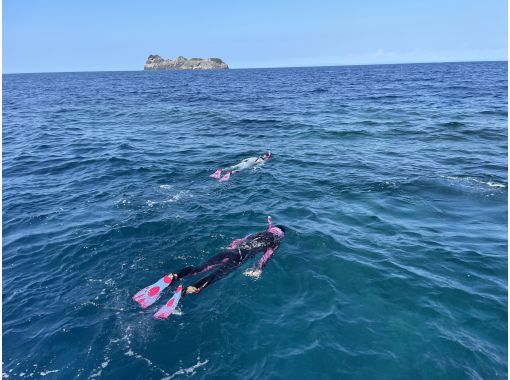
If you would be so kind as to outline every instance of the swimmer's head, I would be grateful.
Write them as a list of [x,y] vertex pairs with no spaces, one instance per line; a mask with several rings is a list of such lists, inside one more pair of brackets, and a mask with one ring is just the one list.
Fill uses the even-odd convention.
[[263,160],[268,160],[271,156],[271,154],[272,156],[271,151],[269,151],[265,153],[262,157]]
[[269,230],[273,235],[277,235],[278,237],[283,238],[285,234],[285,227],[284,227],[281,225],[274,225],[276,226],[272,226]]

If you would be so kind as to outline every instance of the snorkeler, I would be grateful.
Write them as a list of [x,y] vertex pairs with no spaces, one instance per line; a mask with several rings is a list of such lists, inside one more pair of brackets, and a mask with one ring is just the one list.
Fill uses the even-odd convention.
[[150,306],[160,298],[162,291],[174,281],[205,272],[217,267],[214,272],[187,287],[184,294],[182,284],[178,287],[173,297],[153,315],[157,319],[166,319],[175,309],[181,297],[187,294],[199,294],[203,289],[232,272],[257,253],[262,251],[266,251],[254,267],[245,271],[245,275],[255,278],[259,278],[263,268],[279,246],[285,235],[285,228],[280,225],[272,225],[272,219],[268,216],[268,230],[259,233],[248,235],[243,238],[232,241],[227,248],[221,251],[216,255],[199,265],[185,267],[178,272],[166,275],[157,282],[141,290],[131,298],[143,308]]
[[241,162],[226,169],[226,174],[220,179],[221,174],[223,169],[219,168],[216,172],[210,175],[211,178],[217,179],[221,182],[227,181],[230,177],[230,175],[249,168],[259,166],[264,164],[271,156],[271,152],[269,151],[262,156],[258,157],[250,157],[243,160]]

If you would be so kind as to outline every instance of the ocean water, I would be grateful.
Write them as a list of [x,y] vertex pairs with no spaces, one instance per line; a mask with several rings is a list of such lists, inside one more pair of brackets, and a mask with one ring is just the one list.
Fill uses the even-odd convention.
[[[214,71],[210,72],[109,72],[3,75],[3,378],[88,379],[487,379],[507,379],[507,192],[507,62],[490,62]],[[141,310],[130,298],[136,291],[182,266],[200,263],[239,236],[266,229],[266,216],[287,227],[287,237],[257,281],[242,275],[250,263],[195,296],[186,297],[168,322],[151,318],[157,307]],[[207,176],[217,169],[271,149],[274,157],[258,170],[241,172],[222,185]],[[158,306],[168,299],[173,291],[167,291]]]

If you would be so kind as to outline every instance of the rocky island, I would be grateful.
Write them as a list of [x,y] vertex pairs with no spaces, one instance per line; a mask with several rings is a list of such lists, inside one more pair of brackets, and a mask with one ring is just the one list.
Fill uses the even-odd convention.
[[181,55],[174,60],[168,59],[164,59],[160,56],[150,54],[144,66],[144,70],[202,70],[225,69],[229,68],[227,64],[218,58],[209,58],[205,59],[199,58],[195,58],[187,59]]

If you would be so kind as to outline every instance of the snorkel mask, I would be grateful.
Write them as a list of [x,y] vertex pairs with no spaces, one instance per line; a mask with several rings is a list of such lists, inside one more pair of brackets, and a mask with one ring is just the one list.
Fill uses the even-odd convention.
[[272,233],[274,235],[278,236],[279,238],[283,238],[285,234],[285,229],[283,226],[279,225],[272,226],[272,220],[271,216],[267,216],[269,217],[267,218],[269,226],[268,227],[268,231]]

